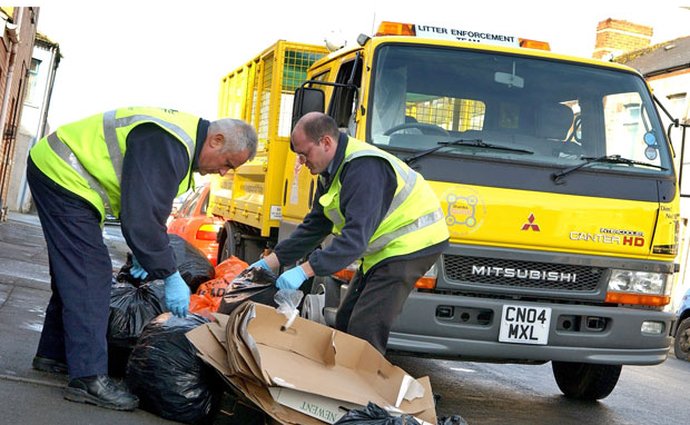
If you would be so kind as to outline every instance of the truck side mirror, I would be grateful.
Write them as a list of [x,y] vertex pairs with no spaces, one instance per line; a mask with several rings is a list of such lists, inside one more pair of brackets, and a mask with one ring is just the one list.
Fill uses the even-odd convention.
[[292,120],[292,127],[294,128],[295,123],[304,115],[310,112],[324,112],[325,98],[324,92],[320,89],[308,87],[301,87],[296,89],[293,103]]

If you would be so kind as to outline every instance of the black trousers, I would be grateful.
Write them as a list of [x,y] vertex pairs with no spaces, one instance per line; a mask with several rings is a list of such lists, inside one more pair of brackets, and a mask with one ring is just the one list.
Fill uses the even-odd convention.
[[107,334],[109,313],[110,291],[112,280],[112,266],[108,250],[103,240],[99,213],[84,200],[76,196],[68,196],[59,186],[48,179],[29,159],[27,178],[42,227],[48,250],[52,294],[46,312],[43,328],[37,350],[37,355],[67,363],[70,379],[108,373]]
[[401,312],[405,302],[414,287],[416,281],[426,273],[441,254],[434,254],[427,256],[405,260],[392,260],[373,267],[363,274],[361,268],[356,273],[349,285],[345,297],[341,302],[336,317],[336,328],[370,342],[380,353],[385,354],[388,339],[392,325]]

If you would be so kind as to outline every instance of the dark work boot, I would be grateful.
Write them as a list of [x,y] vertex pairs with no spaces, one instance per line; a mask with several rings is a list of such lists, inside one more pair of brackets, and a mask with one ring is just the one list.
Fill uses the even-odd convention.
[[65,399],[76,402],[92,404],[101,407],[117,410],[125,410],[130,411],[138,407],[138,398],[122,387],[118,385],[107,375],[92,376],[72,379],[69,383],[65,391]]
[[52,373],[63,374],[67,374],[67,365],[63,362],[56,360],[36,355],[33,359],[32,364],[33,369],[45,372]]

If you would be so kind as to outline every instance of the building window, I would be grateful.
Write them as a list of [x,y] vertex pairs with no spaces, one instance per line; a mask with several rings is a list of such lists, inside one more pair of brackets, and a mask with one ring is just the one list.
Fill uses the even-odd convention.
[[41,63],[41,60],[34,58],[32,58],[30,67],[29,71],[29,75],[27,91],[26,98],[26,103],[31,105],[36,106],[40,105],[40,91],[36,90],[36,86],[40,67]]
[[670,110],[674,118],[678,118],[683,119],[686,111],[686,105],[687,93],[683,92],[668,95],[667,98],[670,104]]

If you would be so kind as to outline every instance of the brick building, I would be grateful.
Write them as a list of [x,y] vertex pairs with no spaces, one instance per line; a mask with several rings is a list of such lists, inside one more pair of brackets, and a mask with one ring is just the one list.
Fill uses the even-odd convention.
[[653,28],[648,26],[638,24],[622,20],[616,20],[609,18],[598,23],[596,31],[596,38],[594,51],[592,57],[598,59],[605,59],[617,56],[623,53],[648,47],[650,45],[653,32]]
[[18,7],[0,6],[0,29],[2,36],[0,43],[0,129],[1,133],[0,148],[0,221],[5,220],[8,209],[7,199],[17,134],[22,111],[22,107],[31,65],[32,54],[37,27],[39,8],[35,7]]

